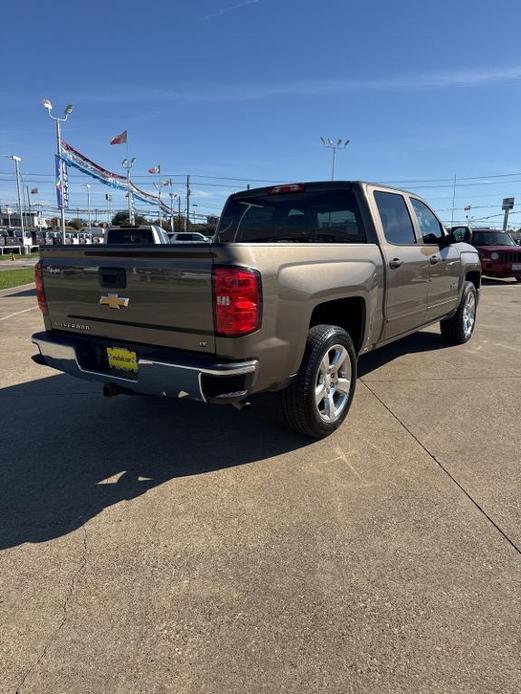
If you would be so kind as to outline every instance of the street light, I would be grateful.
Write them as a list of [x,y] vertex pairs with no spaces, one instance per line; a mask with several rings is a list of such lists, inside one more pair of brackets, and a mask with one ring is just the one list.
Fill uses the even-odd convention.
[[176,198],[180,198],[179,194],[173,192],[172,188],[173,184],[172,179],[169,180],[170,188],[169,196],[170,198],[170,226],[171,232],[174,232],[174,201]]
[[131,159],[125,158],[122,162],[122,166],[127,172],[127,191],[128,205],[129,225],[134,226],[135,222],[132,204],[131,191],[131,186],[130,171],[136,159],[133,156]]
[[324,146],[328,148],[332,149],[333,153],[332,158],[332,171],[331,180],[335,180],[336,153],[338,149],[342,150],[346,148],[350,141],[350,140],[340,138],[335,141],[330,138],[320,137],[321,141]]
[[158,183],[154,183],[154,186],[158,192],[158,217],[159,227],[162,228],[161,222],[162,214],[161,190],[161,188],[172,184],[170,179],[166,179]]
[[86,183],[88,184],[84,184],[84,186],[87,190],[88,212],[88,221],[89,233],[90,231],[92,226],[91,221],[91,192],[90,194],[91,184]]
[[13,154],[11,155],[2,155],[14,162],[16,179],[17,192],[18,206],[20,218],[22,247],[24,248],[24,252],[26,252],[25,235],[23,216],[22,202],[21,198],[20,179],[20,174],[19,165],[21,161],[21,157]]
[[63,204],[63,187],[62,162],[61,157],[62,153],[61,142],[61,123],[66,121],[73,110],[73,105],[69,104],[65,108],[63,117],[53,116],[52,113],[53,107],[52,103],[47,97],[41,100],[42,106],[46,109],[50,118],[55,121],[56,125],[57,156],[59,157],[59,179],[61,194],[61,202],[60,209],[61,217],[62,239],[64,246],[66,241],[65,222],[65,212]]

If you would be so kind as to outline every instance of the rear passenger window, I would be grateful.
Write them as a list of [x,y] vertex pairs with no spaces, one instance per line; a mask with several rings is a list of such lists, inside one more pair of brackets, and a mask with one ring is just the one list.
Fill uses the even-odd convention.
[[382,224],[386,241],[391,244],[398,245],[408,245],[417,243],[412,222],[403,196],[399,194],[380,191],[375,191],[374,195]]

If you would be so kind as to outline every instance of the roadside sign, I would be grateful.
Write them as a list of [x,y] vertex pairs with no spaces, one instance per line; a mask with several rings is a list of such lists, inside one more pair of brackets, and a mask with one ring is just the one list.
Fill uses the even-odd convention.
[[509,198],[504,198],[502,202],[502,210],[505,210],[504,211],[513,209],[514,205],[515,198],[511,197]]

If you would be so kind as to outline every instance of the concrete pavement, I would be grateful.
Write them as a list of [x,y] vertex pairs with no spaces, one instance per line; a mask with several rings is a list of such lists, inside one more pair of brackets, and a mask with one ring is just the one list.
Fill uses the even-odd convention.
[[476,333],[468,346],[446,348],[435,327],[363,358],[355,402],[345,426],[326,441],[311,442],[287,431],[276,416],[275,398],[266,396],[247,412],[144,398],[102,399],[99,386],[75,380],[32,363],[29,335],[42,326],[30,289],[11,290],[0,297],[0,420],[3,424],[0,460],[0,691],[34,692],[329,693],[517,693],[521,691],[521,572],[520,491],[521,426],[521,285],[485,280]]

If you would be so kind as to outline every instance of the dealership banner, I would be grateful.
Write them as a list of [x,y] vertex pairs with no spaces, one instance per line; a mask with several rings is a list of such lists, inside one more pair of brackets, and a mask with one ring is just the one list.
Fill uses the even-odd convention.
[[67,209],[69,206],[69,197],[68,174],[66,161],[62,159],[59,155],[55,155],[56,183],[57,207],[60,209]]
[[[64,163],[69,165],[113,188],[121,190],[127,191],[129,187],[126,176],[109,171],[91,160],[67,143],[62,140],[62,158]],[[139,188],[130,180],[130,190],[133,197],[149,204],[159,205],[159,198],[157,195],[151,194]],[[164,212],[168,213],[170,208],[161,201],[161,207]]]

